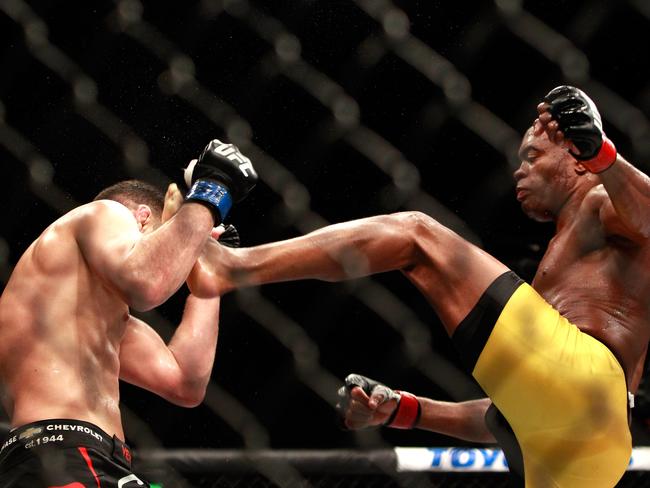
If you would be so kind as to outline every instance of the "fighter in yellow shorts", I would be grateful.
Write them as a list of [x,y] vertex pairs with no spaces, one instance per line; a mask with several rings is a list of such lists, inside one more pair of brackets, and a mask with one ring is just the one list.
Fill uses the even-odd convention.
[[630,437],[627,418],[625,376],[618,360],[603,343],[580,331],[512,272],[506,272],[490,285],[477,304],[456,329],[452,338],[467,367],[491,398],[454,403],[438,401],[395,390],[365,376],[350,374],[339,392],[340,400],[338,407],[348,428],[357,429],[380,425],[395,428],[417,428],[436,432],[470,441],[501,444],[511,471],[510,486],[522,486],[524,463],[529,486],[609,486],[607,480],[620,474],[610,466],[626,465],[630,456]]
[[[650,335],[650,272],[650,179],[621,157],[603,133],[600,116],[593,102],[578,88],[563,86],[552,90],[538,107],[538,117],[524,135],[520,148],[521,165],[515,172],[516,196],[525,212],[534,220],[555,222],[556,230],[531,286],[521,283],[503,264],[425,214],[412,212],[381,216],[334,225],[291,240],[233,251],[213,245],[205,252],[193,278],[205,292],[217,294],[245,285],[309,278],[333,281],[398,269],[423,293],[460,349],[468,367],[512,429],[521,449],[527,487],[613,487],[626,469],[632,447],[627,422],[627,390],[636,390]],[[404,427],[422,426],[436,418],[435,405],[402,395],[392,424]],[[370,401],[362,388],[352,388],[351,397],[358,403]],[[483,437],[494,439],[483,423]],[[484,401],[477,410],[486,411],[490,402]]]

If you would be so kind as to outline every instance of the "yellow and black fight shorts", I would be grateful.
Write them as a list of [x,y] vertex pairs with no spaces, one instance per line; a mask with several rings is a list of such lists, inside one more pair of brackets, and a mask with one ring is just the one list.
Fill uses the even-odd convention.
[[623,475],[629,463],[632,449],[628,420],[626,379],[622,368],[615,355],[602,343],[582,332],[565,318],[513,272],[507,272],[499,277],[490,285],[474,308],[457,328],[452,338],[467,368],[509,423],[521,450],[526,488],[583,488],[613,487]]

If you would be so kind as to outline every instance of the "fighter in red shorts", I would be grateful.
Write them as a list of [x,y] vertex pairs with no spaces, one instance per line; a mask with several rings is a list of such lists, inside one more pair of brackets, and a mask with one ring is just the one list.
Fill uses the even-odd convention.
[[201,403],[213,364],[218,331],[219,296],[200,299],[201,289],[191,288],[181,322],[168,345],[151,327],[130,313],[131,308],[143,312],[161,304],[180,288],[206,246],[215,245],[210,238],[213,227],[225,218],[233,202],[244,198],[258,179],[251,164],[234,146],[215,140],[208,145],[189,175],[191,187],[184,203],[171,188],[164,208],[162,192],[140,181],[121,182],[101,192],[93,202],[76,208],[54,222],[32,243],[19,260],[0,299],[0,381],[3,405],[10,417],[13,429],[0,448],[0,485],[4,488],[124,488],[148,485],[131,471],[131,452],[125,445],[119,405],[119,378],[153,392],[175,404],[190,407]]

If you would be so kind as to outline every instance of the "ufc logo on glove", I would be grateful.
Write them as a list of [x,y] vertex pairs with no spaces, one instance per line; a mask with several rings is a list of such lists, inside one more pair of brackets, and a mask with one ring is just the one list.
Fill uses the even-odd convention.
[[253,168],[251,161],[239,151],[237,147],[232,144],[222,142],[216,139],[212,141],[213,146],[212,150],[216,153],[225,157],[232,161],[236,161],[239,165],[239,169],[247,177],[252,174]]
[[184,172],[184,180],[189,189],[185,199],[200,202],[208,206],[212,210],[216,226],[224,220],[233,204],[242,200],[256,184],[258,176],[249,158],[243,155],[235,145],[222,142],[215,138],[205,148],[198,159],[192,160]]

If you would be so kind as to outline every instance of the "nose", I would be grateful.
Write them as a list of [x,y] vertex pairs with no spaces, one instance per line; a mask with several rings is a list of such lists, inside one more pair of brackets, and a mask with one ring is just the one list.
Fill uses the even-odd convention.
[[516,182],[520,181],[522,179],[526,176],[525,167],[528,164],[524,161],[523,160],[520,166],[513,174],[513,176]]

